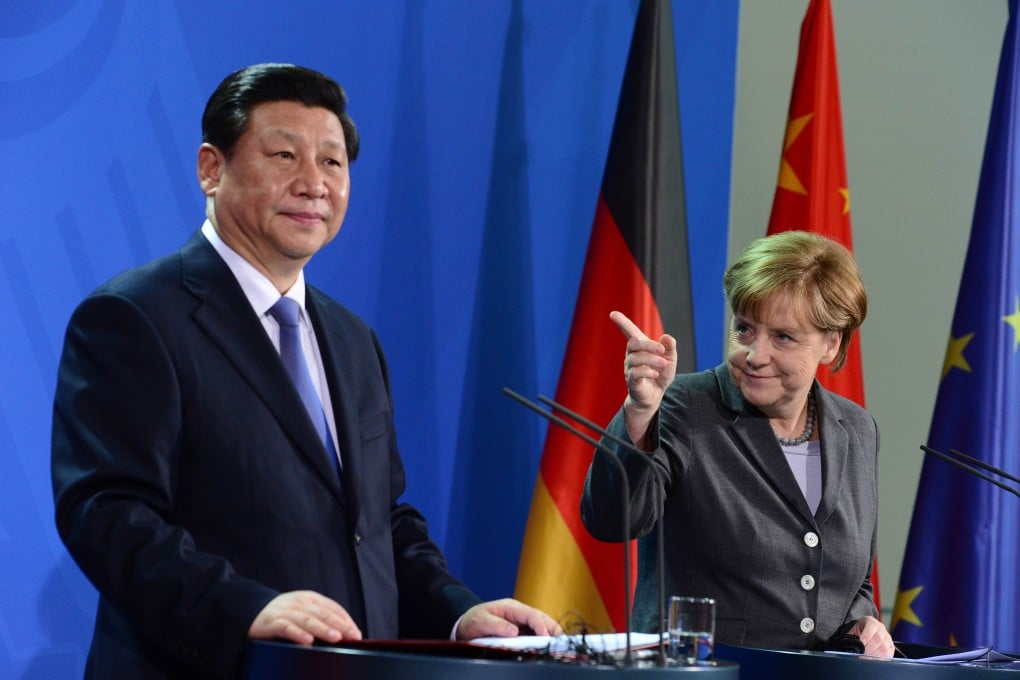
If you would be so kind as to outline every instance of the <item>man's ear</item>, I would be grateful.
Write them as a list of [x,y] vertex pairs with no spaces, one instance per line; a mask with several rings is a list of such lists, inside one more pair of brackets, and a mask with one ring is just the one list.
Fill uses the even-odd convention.
[[214,196],[219,185],[221,177],[221,173],[226,161],[222,152],[216,147],[208,143],[202,143],[198,150],[197,171],[200,187],[203,193],[208,197]]

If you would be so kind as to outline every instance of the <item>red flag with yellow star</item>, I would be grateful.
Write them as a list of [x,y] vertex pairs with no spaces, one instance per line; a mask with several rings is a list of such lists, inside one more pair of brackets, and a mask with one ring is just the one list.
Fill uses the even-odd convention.
[[[845,157],[834,30],[829,0],[812,0],[803,19],[797,62],[776,191],[768,227],[768,235],[793,229],[814,232],[838,241],[852,251],[850,203]],[[820,366],[818,377],[823,387],[865,406],[859,332],[850,346],[845,366],[838,372],[832,373],[827,366]],[[876,607],[880,610],[878,565],[876,556],[871,577]]]

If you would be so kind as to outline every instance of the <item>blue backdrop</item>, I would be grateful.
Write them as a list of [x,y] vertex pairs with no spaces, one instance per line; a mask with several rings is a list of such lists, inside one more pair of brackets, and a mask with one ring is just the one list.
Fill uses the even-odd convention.
[[[545,431],[543,423],[499,394],[504,384],[526,394],[555,392],[637,6],[636,0],[503,0],[217,2],[94,0],[6,0],[0,22],[0,201],[6,217],[0,230],[0,529],[0,677],[67,678],[81,675],[97,596],[63,549],[53,526],[48,461],[52,396],[64,327],[73,307],[97,284],[124,269],[179,247],[201,223],[204,203],[194,176],[200,114],[206,98],[223,76],[248,62],[289,61],[329,72],[346,87],[364,145],[352,172],[352,202],[339,238],[309,266],[308,279],[360,313],[377,328],[391,363],[398,430],[409,478],[408,499],[423,509],[454,570],[485,598],[510,595]],[[726,255],[738,0],[674,0],[699,366],[719,362],[723,313],[720,281]]]

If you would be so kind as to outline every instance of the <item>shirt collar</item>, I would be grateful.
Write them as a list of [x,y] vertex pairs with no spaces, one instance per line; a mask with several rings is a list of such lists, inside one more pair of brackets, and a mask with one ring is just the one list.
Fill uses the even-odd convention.
[[[242,256],[223,241],[208,218],[202,226],[201,232],[225,262],[235,277],[256,314],[260,316],[265,315],[281,296],[271,281]],[[284,296],[294,299],[299,305],[304,316],[306,288],[302,269],[294,284]]]

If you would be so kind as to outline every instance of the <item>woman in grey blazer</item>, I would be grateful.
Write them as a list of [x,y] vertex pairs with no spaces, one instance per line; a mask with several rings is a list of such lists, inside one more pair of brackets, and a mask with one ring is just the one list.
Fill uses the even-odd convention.
[[[892,638],[878,619],[869,577],[876,547],[878,426],[862,407],[821,387],[815,377],[819,365],[843,366],[851,337],[866,316],[867,294],[851,253],[834,241],[806,232],[786,232],[756,240],[724,274],[724,289],[733,313],[725,364],[701,373],[676,375],[676,340],[668,335],[651,340],[624,315],[614,311],[610,316],[627,338],[625,369],[629,395],[608,429],[648,455],[633,454],[605,439],[625,465],[631,492],[630,526],[622,527],[620,476],[602,452],[593,456],[581,504],[583,522],[595,538],[610,541],[648,536],[659,519],[665,524],[666,593],[714,597],[717,602],[716,641],[727,644],[817,650],[848,634],[859,637],[867,655],[892,656]],[[634,618],[636,629],[659,630],[656,541],[642,540]]]

